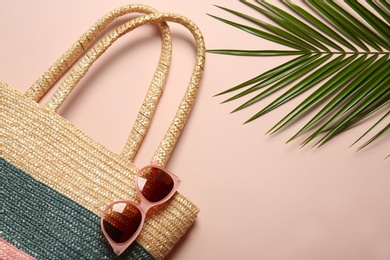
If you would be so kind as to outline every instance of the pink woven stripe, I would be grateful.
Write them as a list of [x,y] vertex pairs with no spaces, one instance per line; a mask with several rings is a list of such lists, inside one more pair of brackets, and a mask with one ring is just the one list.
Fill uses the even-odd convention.
[[3,260],[16,260],[14,259],[23,260],[31,260],[36,259],[18,249],[4,240],[5,239],[0,238],[0,259]]

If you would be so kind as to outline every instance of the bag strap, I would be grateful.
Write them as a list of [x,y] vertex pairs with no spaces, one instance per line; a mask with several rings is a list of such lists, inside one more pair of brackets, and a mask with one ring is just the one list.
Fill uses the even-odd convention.
[[[148,14],[156,12],[158,11],[151,7],[144,5],[127,5],[115,9],[101,18],[68,49],[53,65],[49,67],[43,75],[35,81],[33,85],[23,94],[28,98],[38,102],[44,95],[66,72],[96,40],[107,27],[116,19],[122,16],[132,13],[141,13]],[[161,31],[170,34],[169,28],[167,27],[166,23],[158,24]]]
[[[141,13],[148,14],[157,12],[157,10],[148,6],[142,5],[126,5],[116,9],[104,16],[99,20],[70,47],[24,94],[28,98],[38,102],[42,97],[64,74],[81,56],[101,34],[103,30],[116,19],[130,13]],[[135,156],[149,128],[156,106],[151,106],[149,100],[159,100],[166,82],[169,67],[171,62],[172,42],[171,32],[166,22],[156,23],[161,33],[162,39],[162,48],[159,62],[143,104],[137,116],[135,124],[127,141],[125,148],[122,153],[126,157],[133,162]],[[98,52],[104,52],[110,46],[105,39],[91,48],[88,53],[83,58],[87,59]],[[69,78],[66,79],[64,84],[69,83]]]
[[[179,23],[188,29],[192,34],[195,40],[196,48],[196,60],[194,69],[186,92],[181,102],[173,121],[156,151],[152,159],[158,161],[160,165],[164,166],[167,162],[174,147],[184,127],[196,98],[201,78],[203,74],[205,59],[205,47],[203,37],[198,27],[192,21],[185,17],[177,14],[167,13],[153,13],[147,15],[138,17],[120,26],[102,39],[72,70],[45,106],[48,110],[56,111],[69,95],[75,86],[82,78],[91,66],[104,52],[107,48],[121,36],[143,25],[152,23],[171,22]],[[158,100],[146,100],[147,104],[155,107]],[[128,142],[125,147],[132,146]],[[135,130],[140,130],[137,125]]]

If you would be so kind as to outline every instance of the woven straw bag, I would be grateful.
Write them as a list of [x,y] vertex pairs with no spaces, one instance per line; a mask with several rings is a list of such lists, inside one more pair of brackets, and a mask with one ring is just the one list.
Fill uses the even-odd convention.
[[[0,259],[112,259],[116,257],[104,237],[100,228],[100,213],[111,202],[118,199],[137,200],[134,181],[138,168],[133,162],[134,157],[150,124],[158,101],[165,83],[171,57],[171,35],[167,22],[175,22],[183,25],[193,34],[197,50],[195,66],[186,93],[166,134],[153,156],[152,160],[157,160],[161,166],[165,165],[182,131],[195,100],[199,84],[203,73],[205,50],[202,34],[194,23],[181,15],[158,12],[152,8],[141,5],[128,5],[114,10],[102,18],[94,25],[23,94],[5,83],[0,82],[0,196]],[[56,112],[95,60],[115,41],[124,34],[150,22],[157,25],[162,35],[162,50],[158,66],[123,152],[119,154],[114,153],[88,136]],[[119,258],[124,259],[163,259],[193,223],[198,212],[198,208],[181,194],[176,193],[163,209],[154,212],[148,216],[140,236]],[[103,30],[116,18],[132,12],[143,14],[123,24],[111,32],[90,48]],[[49,101],[44,106],[37,102],[77,60],[81,60],[71,70]]]

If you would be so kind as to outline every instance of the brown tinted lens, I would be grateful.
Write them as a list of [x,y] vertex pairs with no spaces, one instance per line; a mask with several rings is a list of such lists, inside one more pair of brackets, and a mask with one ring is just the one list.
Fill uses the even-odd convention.
[[139,175],[138,180],[138,186],[142,194],[148,201],[153,202],[157,202],[162,200],[167,197],[172,190],[174,185],[174,181],[169,174],[162,170],[154,167],[148,167],[143,170]]
[[141,223],[142,215],[139,209],[133,205],[123,202],[119,202],[114,204],[105,212],[103,220],[103,225],[105,230],[108,235],[114,242],[119,243],[123,243],[127,241],[135,234]]

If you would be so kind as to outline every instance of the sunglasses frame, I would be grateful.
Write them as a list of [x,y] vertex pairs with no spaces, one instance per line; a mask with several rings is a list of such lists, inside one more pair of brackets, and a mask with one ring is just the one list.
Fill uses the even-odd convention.
[[[160,205],[168,201],[176,192],[181,182],[181,180],[175,175],[166,169],[162,167],[157,165],[157,161],[152,161],[151,164],[140,169],[137,173],[135,180],[136,188],[139,199],[140,197],[140,202],[136,202],[129,200],[118,200],[111,203],[103,210],[101,217],[101,228],[104,235],[113,249],[115,254],[119,256],[122,253],[134,242],[140,233],[143,227],[145,220],[147,212],[153,207]],[[106,231],[104,227],[104,217],[106,213],[113,205],[118,203],[122,203],[131,204],[139,210],[141,214],[141,221],[139,226],[136,231],[127,241],[122,243],[118,243],[112,240]],[[173,185],[172,189],[168,195],[161,200],[156,202],[151,202],[145,198],[140,189],[138,183],[138,179],[143,171],[149,168],[155,168],[165,172],[171,177],[173,181]]]

